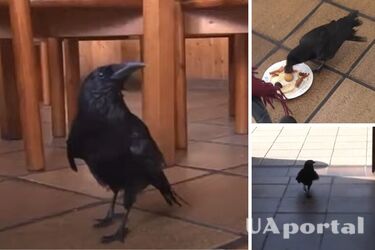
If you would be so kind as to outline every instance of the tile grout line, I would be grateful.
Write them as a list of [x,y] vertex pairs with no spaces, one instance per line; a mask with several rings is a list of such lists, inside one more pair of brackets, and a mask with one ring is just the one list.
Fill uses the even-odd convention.
[[[296,166],[297,160],[298,162],[299,155],[300,155],[303,148],[309,135],[311,130],[311,126],[310,126],[308,131],[303,142],[299,151],[296,158],[293,166]],[[288,172],[289,174],[290,169],[289,167]]]
[[[321,0],[326,3],[334,6],[346,11],[351,12],[356,11],[356,10],[345,6],[338,3],[334,2],[330,0]],[[360,12],[359,11],[359,16],[363,18],[369,19],[371,21],[375,22],[375,18],[373,17]]]
[[[332,195],[333,186],[334,178],[336,177],[332,177],[331,180],[329,194],[327,200],[328,198],[327,205],[324,215],[324,221],[325,223],[328,217],[328,210]],[[323,248],[322,247],[323,242],[324,238],[324,232],[320,237],[319,245],[319,249]]]
[[335,147],[337,142],[337,139],[339,135],[340,127],[338,127],[338,129],[336,133],[335,142],[334,140],[333,148],[330,159],[329,164],[329,166],[327,166],[327,175],[328,173],[328,169],[330,165],[331,167],[332,163],[332,159],[335,151]]
[[[263,159],[259,162],[259,166],[262,166],[262,164],[265,158],[273,146],[275,142],[280,135],[282,131],[284,128],[285,127],[282,127],[279,132],[276,136],[272,143],[268,149],[267,151],[262,158]],[[251,157],[252,159],[252,154],[250,155]]]
[[279,49],[281,44],[287,40],[290,36],[304,24],[316,11],[323,3],[324,2],[320,1],[302,20],[289,32],[286,36],[276,43],[277,46],[274,48],[268,53],[266,55],[261,61],[254,66],[257,67],[263,63]]

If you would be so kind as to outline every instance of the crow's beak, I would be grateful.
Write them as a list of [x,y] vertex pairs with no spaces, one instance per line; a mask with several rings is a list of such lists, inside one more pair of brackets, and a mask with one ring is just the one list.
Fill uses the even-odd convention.
[[116,80],[121,80],[130,75],[137,70],[142,68],[146,65],[144,63],[140,62],[128,62],[126,63],[120,64],[116,64],[112,66],[114,70],[114,72],[112,76],[111,75],[111,79]]

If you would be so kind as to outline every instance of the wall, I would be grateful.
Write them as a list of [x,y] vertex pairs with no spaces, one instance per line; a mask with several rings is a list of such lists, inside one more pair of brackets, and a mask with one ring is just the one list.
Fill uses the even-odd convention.
[[[226,79],[228,74],[227,66],[228,62],[228,42],[226,38],[210,38],[200,39],[202,38],[186,39],[186,55],[187,77],[191,79]],[[130,60],[140,60],[140,51],[139,40],[127,40],[123,41],[84,41],[80,42],[80,51],[81,75],[84,76],[88,74],[91,70],[100,65],[108,64]]]

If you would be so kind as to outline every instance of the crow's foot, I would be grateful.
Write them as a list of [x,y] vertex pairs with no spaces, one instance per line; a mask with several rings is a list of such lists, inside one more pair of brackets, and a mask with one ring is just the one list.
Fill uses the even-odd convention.
[[97,223],[94,224],[93,227],[98,228],[106,227],[107,226],[112,225],[115,219],[117,219],[122,218],[123,214],[120,214],[116,213],[112,215],[107,215],[105,218],[101,219],[96,219]]
[[124,242],[124,240],[129,231],[127,228],[121,228],[118,230],[112,235],[103,236],[101,239],[101,242],[105,244],[112,243],[110,242],[117,241]]
[[312,70],[314,73],[319,73],[322,69],[324,67],[324,63],[321,64],[317,67]]

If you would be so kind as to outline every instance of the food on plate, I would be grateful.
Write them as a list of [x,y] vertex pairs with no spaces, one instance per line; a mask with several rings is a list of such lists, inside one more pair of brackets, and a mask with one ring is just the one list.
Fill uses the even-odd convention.
[[269,73],[271,77],[271,83],[274,83],[273,84],[281,89],[283,93],[287,93],[293,91],[295,88],[299,88],[303,82],[305,78],[309,77],[309,73],[300,72],[295,70],[293,70],[293,72],[289,74],[284,72],[284,67],[280,67],[279,69],[272,71]]
[[293,79],[293,74],[291,73],[284,73],[284,78],[287,82],[291,82]]

